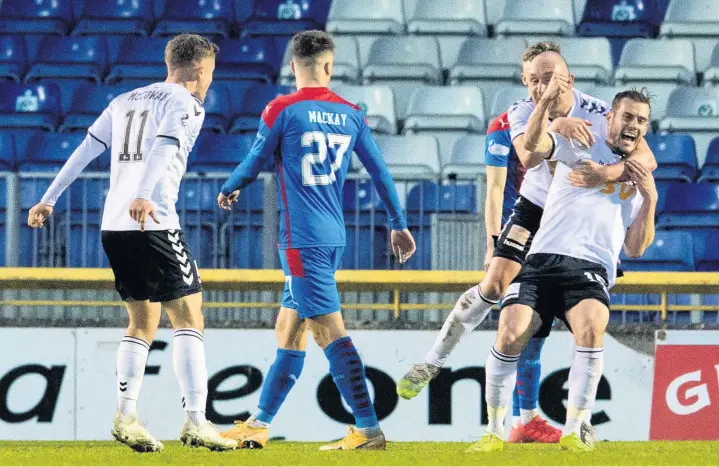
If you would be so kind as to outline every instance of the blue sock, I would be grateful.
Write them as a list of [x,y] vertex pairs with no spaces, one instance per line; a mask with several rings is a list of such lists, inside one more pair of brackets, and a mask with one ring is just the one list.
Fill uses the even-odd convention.
[[532,338],[522,352],[518,363],[517,384],[515,391],[515,407],[514,414],[519,416],[519,409],[532,410],[537,408],[541,373],[541,364],[540,357],[545,338]]
[[519,386],[520,374],[518,366],[517,379],[517,383],[513,392],[513,414],[512,412],[513,417],[520,417],[520,408],[519,393],[518,395],[519,390]]
[[304,362],[305,352],[292,350],[277,349],[276,359],[268,371],[267,376],[262,388],[259,405],[259,410],[255,415],[258,420],[265,423],[271,423],[288,394],[301,374]]
[[355,418],[356,428],[370,428],[378,426],[378,422],[374,407],[370,397],[366,381],[364,367],[351,338],[347,336],[336,340],[327,346],[324,351],[329,363],[330,372],[336,385],[344,400],[350,407]]

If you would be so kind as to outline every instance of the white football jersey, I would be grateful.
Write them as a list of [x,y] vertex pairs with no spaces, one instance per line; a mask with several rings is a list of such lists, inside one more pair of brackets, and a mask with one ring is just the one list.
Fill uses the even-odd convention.
[[110,188],[105,203],[101,229],[109,231],[132,231],[140,229],[140,225],[129,216],[129,206],[138,193],[138,187],[144,172],[146,159],[158,135],[174,140],[178,146],[177,153],[166,167],[150,198],[155,208],[159,224],[150,219],[145,222],[145,230],[172,230],[181,228],[175,206],[181,180],[186,170],[188,157],[202,126],[205,113],[203,106],[188,90],[178,84],[161,82],[137,89],[118,96],[114,99],[88,131],[90,135],[111,149],[111,173]]
[[584,159],[590,159],[602,165],[610,165],[618,162],[622,159],[609,148],[604,137],[597,138],[595,144],[588,150],[558,134],[553,134],[555,141],[555,151],[553,157],[558,160],[539,229],[535,236],[528,254],[543,253],[564,255],[593,262],[605,266],[610,288],[616,280],[616,265],[628,229],[636,217],[644,199],[632,182],[611,182],[596,188],[580,188],[571,186],[568,178],[572,164]]
[[[567,117],[578,117],[592,122],[592,131],[596,136],[606,134],[606,115],[610,109],[610,105],[603,101],[573,89],[574,97],[574,104]],[[549,167],[545,161],[533,168],[526,171],[520,190],[520,195],[540,207],[544,207],[552,180],[552,176]],[[517,137],[525,133],[531,113],[537,105],[528,97],[513,104],[508,111],[508,117],[510,125],[510,133],[512,141]]]

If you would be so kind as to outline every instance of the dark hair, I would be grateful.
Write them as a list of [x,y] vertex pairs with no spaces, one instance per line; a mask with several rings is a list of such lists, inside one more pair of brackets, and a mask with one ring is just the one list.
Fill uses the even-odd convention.
[[612,110],[616,111],[618,107],[623,99],[629,99],[633,101],[646,104],[651,107],[651,102],[653,97],[645,86],[640,89],[633,88],[626,90],[622,91],[616,94],[612,101]]
[[542,41],[530,46],[525,49],[522,55],[522,62],[529,62],[539,55],[545,52],[553,52],[557,53],[561,55],[561,49],[560,45],[552,41]]
[[315,30],[310,30],[297,33],[292,38],[291,43],[292,57],[300,62],[304,65],[311,63],[317,57],[323,53],[328,52],[334,52],[334,43],[331,37],[325,31]]
[[190,67],[206,57],[215,57],[219,50],[218,46],[209,40],[201,36],[194,34],[180,34],[169,41],[165,49],[165,60],[169,69],[178,69]]

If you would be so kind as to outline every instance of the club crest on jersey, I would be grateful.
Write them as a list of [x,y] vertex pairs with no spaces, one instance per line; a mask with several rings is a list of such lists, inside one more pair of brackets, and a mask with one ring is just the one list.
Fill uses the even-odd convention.
[[347,115],[343,113],[339,114],[330,112],[308,111],[310,123],[322,123],[334,125],[340,125],[344,126],[346,122]]

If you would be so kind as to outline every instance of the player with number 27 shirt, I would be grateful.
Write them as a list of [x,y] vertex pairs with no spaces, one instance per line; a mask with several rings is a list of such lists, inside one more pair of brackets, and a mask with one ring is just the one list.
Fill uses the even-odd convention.
[[339,390],[355,417],[356,425],[343,440],[320,449],[384,449],[385,443],[366,384],[363,365],[353,343],[344,328],[335,278],[345,244],[345,229],[342,205],[342,190],[353,150],[369,173],[388,212],[393,250],[400,262],[406,262],[414,252],[415,246],[400,206],[394,183],[360,109],[327,89],[332,72],[334,46],[331,38],[323,31],[306,31],[293,36],[291,66],[296,78],[298,92],[277,98],[268,104],[262,114],[256,139],[247,157],[233,172],[222,188],[217,201],[221,208],[230,209],[240,190],[254,180],[269,161],[274,159],[280,209],[279,255],[286,280],[281,307],[276,326],[279,346],[276,358],[263,385],[258,411],[249,419],[224,434],[239,441],[241,447],[262,447],[267,442],[269,426],[302,369],[305,353],[307,325],[329,361],[331,374]]

